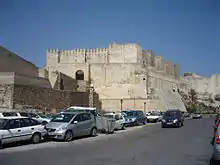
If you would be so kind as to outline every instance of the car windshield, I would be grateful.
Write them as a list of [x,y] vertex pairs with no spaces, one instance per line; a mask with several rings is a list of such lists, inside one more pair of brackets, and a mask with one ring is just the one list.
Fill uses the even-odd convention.
[[97,111],[95,110],[81,109],[76,109],[70,108],[66,110],[63,111],[66,112],[71,112],[78,113],[85,112],[89,112],[95,116],[98,116],[99,115]]
[[8,120],[6,119],[0,119],[0,129],[3,129],[5,126]]
[[149,116],[159,116],[160,114],[161,113],[153,112],[149,114],[151,115]]
[[112,115],[107,115],[109,114],[103,116],[109,118],[114,118],[114,116]]
[[37,114],[42,118],[48,118],[45,114],[41,113]]
[[75,115],[76,114],[66,114],[62,113],[64,114],[60,114],[54,117],[51,121],[52,122],[58,122],[69,123],[71,120]]
[[178,111],[168,111],[164,113],[164,116],[167,117],[171,117],[178,116],[179,112],[178,114]]
[[132,111],[126,113],[128,117],[129,116],[138,116],[138,112]]

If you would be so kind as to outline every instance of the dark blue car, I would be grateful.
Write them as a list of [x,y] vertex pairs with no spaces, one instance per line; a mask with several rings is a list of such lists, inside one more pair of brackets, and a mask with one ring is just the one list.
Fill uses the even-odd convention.
[[143,111],[139,110],[132,110],[128,111],[122,111],[122,112],[124,115],[125,121],[125,125],[128,126],[139,125],[146,124],[146,116]]
[[163,128],[170,126],[173,126],[178,127],[178,128],[183,126],[184,119],[182,114],[180,110],[169,110],[165,112],[162,119],[161,126]]

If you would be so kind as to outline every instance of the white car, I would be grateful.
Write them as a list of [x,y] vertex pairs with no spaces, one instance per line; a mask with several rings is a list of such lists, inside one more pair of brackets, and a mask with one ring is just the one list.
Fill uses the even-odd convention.
[[150,112],[152,113],[148,114],[147,118],[147,122],[150,123],[151,122],[155,123],[161,121],[162,119],[162,114],[159,112]]
[[111,118],[115,119],[115,129],[120,130],[124,129],[125,127],[125,119],[121,113],[107,113],[103,115],[105,116],[103,117]]
[[51,119],[47,117],[47,116],[42,113],[28,112],[21,112],[17,113],[19,115],[17,116],[25,117],[29,117],[34,119],[40,122],[45,124],[49,122],[50,122]]
[[14,142],[29,140],[30,140],[34,143],[39,143],[43,137],[45,137],[47,134],[47,130],[46,130],[44,125],[43,125],[39,122],[31,118],[25,117],[18,117],[12,116],[14,117],[8,117],[0,118],[0,148],[2,148],[2,145]]

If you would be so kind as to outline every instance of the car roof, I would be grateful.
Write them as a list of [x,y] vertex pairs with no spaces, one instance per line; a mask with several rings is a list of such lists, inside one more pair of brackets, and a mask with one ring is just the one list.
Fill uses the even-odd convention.
[[29,117],[25,117],[15,116],[8,116],[4,117],[1,117],[1,119],[20,119],[27,118]]
[[85,111],[79,112],[80,111],[75,112],[71,111],[72,112],[61,112],[61,114],[72,114],[76,115],[77,114],[88,113],[90,112],[83,112]]
[[176,109],[170,109],[165,112],[180,112],[180,110]]

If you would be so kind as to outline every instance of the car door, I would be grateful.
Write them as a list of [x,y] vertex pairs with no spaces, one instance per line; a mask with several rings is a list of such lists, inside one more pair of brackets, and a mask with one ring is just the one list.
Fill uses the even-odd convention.
[[137,112],[138,117],[138,121],[139,125],[141,123],[143,123],[143,116],[141,112]]
[[116,114],[115,117],[116,122],[117,126],[117,129],[121,129],[122,128],[124,123],[125,123],[125,121],[122,115],[120,114]]
[[20,125],[20,119],[10,119],[7,125],[3,135],[2,136],[3,143],[9,143],[13,142],[20,141],[21,132]]
[[83,117],[82,126],[83,124],[82,129],[82,135],[89,135],[94,124],[94,121],[91,115],[93,114],[85,113],[83,114]]
[[[75,137],[82,136],[83,124],[83,114],[77,114],[70,124],[70,128],[73,132]],[[76,122],[78,123],[75,123]]]
[[33,130],[34,132],[34,127],[33,123],[32,123],[30,118],[21,118],[20,120],[21,136],[21,140],[27,140],[31,139],[32,135]]

